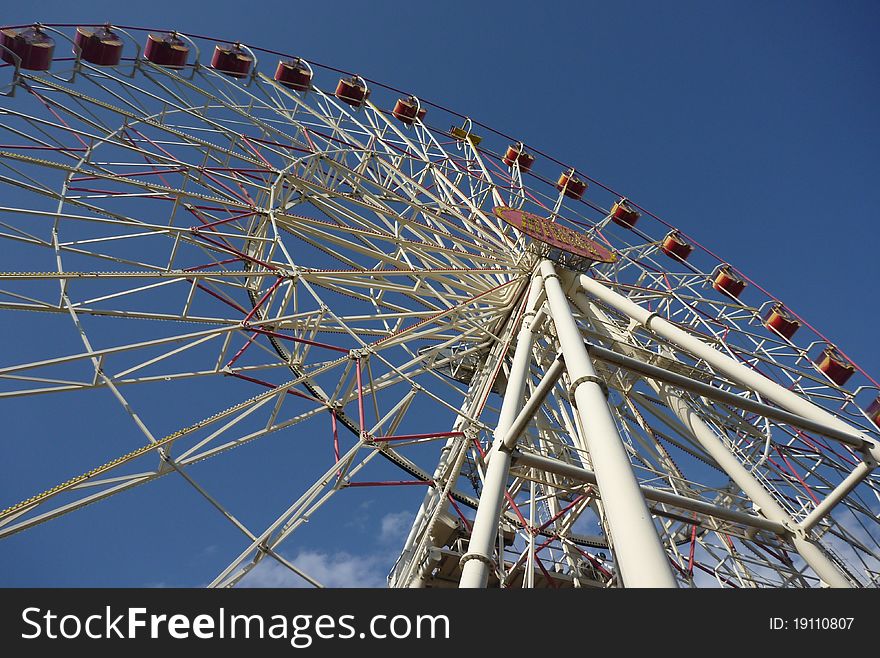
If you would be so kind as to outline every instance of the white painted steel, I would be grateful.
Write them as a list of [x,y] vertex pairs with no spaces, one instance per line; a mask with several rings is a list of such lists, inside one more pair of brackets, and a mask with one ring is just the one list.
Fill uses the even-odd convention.
[[536,274],[532,279],[516,344],[510,371],[492,447],[480,501],[474,521],[467,553],[462,558],[462,572],[459,587],[464,588],[484,588],[488,582],[490,569],[494,562],[493,553],[510,466],[510,448],[505,444],[505,440],[522,406],[529,369],[533,339],[532,322],[537,312],[538,304],[542,301],[544,289],[542,277]]
[[553,264],[545,259],[540,266],[549,307],[572,384],[572,394],[581,421],[609,525],[615,551],[625,587],[676,587],[666,555],[643,497],[615,422],[609,411],[603,390],[590,360]]
[[[791,531],[783,524],[763,517],[733,510],[699,500],[640,485],[640,489],[645,499],[716,518],[736,522],[752,528],[766,530],[783,536]],[[557,460],[517,450],[513,454],[514,465],[520,464],[571,478],[579,482],[597,484],[596,474],[592,471]]]
[[664,401],[673,413],[678,417],[712,457],[755,504],[763,515],[788,527],[793,533],[792,542],[803,558],[824,582],[833,587],[851,587],[849,581],[821,550],[804,537],[798,536],[796,525],[789,515],[758,481],[727,448],[719,438],[692,409],[665,384],[660,386],[660,393]]
[[708,364],[733,380],[773,401],[789,411],[824,425],[834,427],[845,433],[859,435],[867,444],[875,460],[880,459],[880,446],[838,418],[793,392],[783,387],[676,326],[661,316],[646,309],[587,275],[569,275],[567,283],[579,285],[584,291],[626,315],[663,338],[667,339],[697,357],[705,360]]
[[[814,354],[826,340],[806,325],[792,341],[762,326],[773,299],[753,286],[739,300],[711,290],[717,258],[698,247],[686,263],[659,248],[668,229],[645,213],[636,227],[617,226],[607,210],[620,198],[597,181],[577,203],[554,187],[559,164],[536,152],[534,176],[500,162],[509,138],[422,100],[427,119],[404,126],[389,113],[399,93],[371,81],[372,97],[361,107],[351,107],[332,94],[339,74],[314,64],[315,84],[307,93],[284,88],[265,73],[268,53],[249,47],[258,58],[253,76],[240,81],[204,65],[179,71],[142,61],[101,68],[56,59],[51,75],[23,70],[0,80],[0,193],[0,326],[8,348],[0,362],[0,402],[8,415],[40,400],[81,427],[109,427],[63,455],[70,472],[55,486],[42,469],[58,446],[49,432],[20,440],[22,497],[0,501],[0,540],[169,475],[199,495],[159,501],[179,514],[218,514],[238,538],[221,573],[198,576],[217,587],[235,586],[274,564],[297,583],[321,586],[296,560],[311,519],[341,499],[344,509],[373,486],[400,486],[394,504],[417,512],[387,583],[394,587],[483,586],[493,564],[503,587],[600,587],[658,585],[810,586],[816,583],[876,585],[880,568],[880,524],[876,512],[879,435],[865,410],[877,392],[868,376],[858,371],[850,388],[834,385],[816,368]],[[614,262],[577,262],[499,221],[492,209],[502,205],[536,214],[599,241],[615,252]],[[262,494],[271,523],[254,529],[250,506],[235,498],[267,483],[238,448],[252,443],[267,451],[266,463],[300,464],[321,456],[313,471],[289,473],[296,490],[279,501]],[[226,458],[229,487],[209,492],[194,465]],[[813,571],[762,545],[769,533],[795,547]],[[334,549],[354,554],[365,545],[354,535],[333,536]],[[549,304],[523,298],[548,275]],[[52,524],[42,528],[58,544],[71,540]],[[521,449],[520,467],[510,473],[508,450]],[[116,424],[94,400],[120,407]],[[529,347],[518,349],[518,330],[530,326]],[[200,38],[187,42],[208,54],[214,42]],[[376,517],[365,523],[364,533],[378,533]],[[31,332],[32,318],[47,325]]]
[[833,490],[827,494],[823,500],[800,522],[799,527],[804,531],[808,533],[820,522],[861,482],[873,472],[877,465],[872,459],[868,458],[856,465],[852,472]]
[[[718,436],[677,392],[669,384],[658,377],[646,380],[653,389],[658,392],[666,405],[714,460],[754,503],[762,515],[787,529],[790,541],[807,563],[826,584],[833,587],[846,588],[851,586],[849,580],[821,549],[810,541],[797,526],[792,518],[758,480],[724,444]],[[589,304],[581,292],[575,295],[575,303],[582,312],[595,315],[605,327],[611,326],[609,319],[601,310]],[[662,376],[682,385],[682,378],[671,373],[658,373],[656,368],[638,367],[642,372]],[[631,360],[616,359],[631,366]]]

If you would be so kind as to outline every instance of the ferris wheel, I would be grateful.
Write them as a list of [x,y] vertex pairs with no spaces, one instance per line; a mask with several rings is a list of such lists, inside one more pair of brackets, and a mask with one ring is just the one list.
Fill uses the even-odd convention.
[[[117,423],[71,458],[65,478],[48,479],[40,452],[14,467],[36,485],[29,491],[0,490],[0,540],[76,518],[78,510],[175,478],[235,530],[238,542],[221,572],[202,575],[214,588],[242,585],[260,564],[273,561],[306,583],[321,587],[322,581],[288,556],[307,524],[335,505],[350,505],[378,486],[418,492],[414,521],[387,578],[391,587],[873,587],[880,573],[880,482],[874,470],[880,457],[880,385],[793,310],[679,229],[576,168],[426,99],[288,54],[211,38],[108,24],[11,26],[0,33],[0,317],[23,348],[3,350],[0,393],[7,414],[32,396],[82,433],[92,433],[83,400],[98,400]],[[236,510],[236,478],[210,479],[211,468],[227,469],[262,441],[280,440],[285,459],[301,464],[287,505],[252,519]]]

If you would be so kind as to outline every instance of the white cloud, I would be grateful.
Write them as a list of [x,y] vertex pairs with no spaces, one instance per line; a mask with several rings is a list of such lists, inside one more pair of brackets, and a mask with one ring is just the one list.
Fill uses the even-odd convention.
[[[360,587],[369,588],[386,587],[386,558],[376,555],[354,555],[344,552],[328,553],[304,549],[289,561],[328,588]],[[268,588],[279,587],[306,588],[312,586],[279,562],[267,556],[241,583],[242,587]]]
[[[387,575],[397,555],[384,551],[374,554],[355,555],[344,551],[327,552],[302,548],[292,559],[285,556],[291,563],[328,588],[360,587],[367,588],[387,587]],[[267,556],[240,583],[241,587],[294,588],[312,587],[309,583],[273,558]],[[384,546],[402,543],[411,527],[414,515],[410,510],[385,514],[380,520],[377,541]]]
[[404,540],[410,529],[415,515],[411,511],[405,510],[403,511],[387,514],[381,519],[380,528],[379,541],[384,544],[390,544],[400,542]]

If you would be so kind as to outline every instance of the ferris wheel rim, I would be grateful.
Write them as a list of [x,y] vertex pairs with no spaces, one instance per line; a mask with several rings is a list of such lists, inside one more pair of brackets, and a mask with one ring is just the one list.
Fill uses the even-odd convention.
[[[574,166],[563,162],[534,146],[529,145],[530,150],[548,160],[583,177],[590,182],[620,198],[630,200],[633,206],[672,231],[678,232],[694,246],[706,252],[720,264],[726,264],[725,259],[715,253],[692,236],[654,213],[647,208],[632,201],[611,187]],[[6,26],[0,26],[0,29],[20,29],[33,27],[37,25],[50,28],[103,27],[115,27],[119,29],[145,33],[161,33],[184,34],[176,29],[157,28],[125,25],[116,25],[110,22],[100,23],[31,23]],[[527,145],[517,138],[441,104],[418,96],[420,102],[469,122],[500,137],[521,144],[523,148]],[[784,307],[828,345],[836,349],[880,392],[880,383],[875,379],[835,343],[787,305]],[[304,59],[296,54],[254,46],[247,46],[254,51],[284,58]],[[372,78],[361,78],[368,84],[377,86],[392,92],[412,96],[412,93]],[[311,60],[303,60],[320,69],[351,76],[359,75],[348,70]],[[771,293],[739,269],[739,274],[775,303],[784,304],[779,298]],[[211,41],[218,43],[237,44],[242,42],[238,40],[186,33],[189,38]],[[11,65],[3,61],[0,65],[0,70]],[[497,159],[501,159],[500,154],[488,152]],[[197,62],[193,66],[204,66]],[[473,147],[479,150],[479,146]]]
[[[256,311],[259,305],[253,296],[256,295],[256,291],[249,288],[247,288],[248,295],[251,296],[251,304],[253,307],[254,311]],[[474,125],[480,126],[488,130],[492,130],[492,132],[507,139],[509,139],[507,136],[497,132],[486,126],[475,121],[471,121],[471,124]],[[585,175],[584,177],[602,187],[613,194],[617,194],[610,188],[608,188]],[[660,218],[653,215],[647,211],[643,211],[647,214],[650,215],[660,222],[661,224],[665,224],[666,226],[671,228],[671,226],[667,224],[662,220]],[[259,52],[264,52],[272,54],[275,54],[284,55],[275,51],[269,51],[257,48],[253,49]],[[727,316],[717,318],[718,323],[722,325],[728,320]],[[384,85],[379,85],[385,88],[396,93],[403,93],[389,86]],[[130,27],[126,28],[123,26],[119,26],[123,29],[139,29],[143,31],[149,31],[151,32],[155,30],[149,30],[142,28],[132,28]],[[644,290],[644,292],[655,292],[655,289],[648,285]],[[771,299],[768,301],[777,302],[779,301],[768,294],[761,288],[760,290],[766,294]],[[441,106],[433,104],[426,100],[426,104],[432,107],[443,109]],[[341,72],[346,73],[338,69],[334,69],[331,67],[325,67],[321,65],[317,65],[323,68],[327,68],[334,71]],[[278,341],[274,337],[268,335],[269,341],[275,343]],[[499,158],[499,154],[490,152],[488,151],[484,151],[494,157]],[[718,261],[719,261],[719,264],[723,262],[711,252],[706,251]],[[420,477],[423,476],[426,480],[430,477],[427,473],[421,472]],[[251,267],[254,265],[249,261],[245,261],[245,267]],[[205,37],[201,37],[196,35],[192,38],[201,39],[205,39],[207,40],[211,38]],[[373,84],[380,84],[370,80],[364,79],[366,83]],[[69,27],[69,25],[59,24],[53,27]],[[301,159],[305,160],[309,159],[310,155],[303,155]],[[572,166],[571,171],[571,175],[578,173]],[[308,382],[308,377],[304,374],[301,379]],[[608,280],[607,282],[613,284],[616,288],[618,284],[615,282]],[[222,40],[216,40],[226,43],[237,43],[235,42],[228,41]],[[543,181],[547,183],[552,185],[552,181],[545,180]],[[478,146],[474,145],[473,148],[479,152]],[[382,110],[378,110],[387,114],[391,113],[386,111]],[[276,347],[276,351],[279,351],[279,354],[283,356],[283,355]],[[556,161],[548,156],[551,161],[556,162]],[[641,210],[644,210],[635,204],[634,205]],[[346,150],[347,152],[351,151],[351,148]],[[291,168],[296,165],[290,164]],[[869,380],[875,384],[877,383],[872,380]],[[737,305],[736,304],[735,299],[733,306]],[[84,162],[81,158],[80,163]],[[863,374],[870,379],[864,372]],[[456,113],[449,111],[453,114],[457,114]],[[576,200],[581,202],[581,199]],[[606,281],[606,278],[601,280]],[[504,268],[499,267],[500,270]],[[397,466],[400,466],[399,462]],[[415,474],[412,471],[411,474]],[[377,108],[373,107],[375,109],[379,109]],[[457,116],[462,116],[461,114]],[[464,502],[463,500],[459,502]],[[256,74],[256,71],[253,73]],[[265,79],[268,81],[268,78]],[[539,153],[541,152],[535,151]],[[284,228],[282,225],[282,229]],[[363,431],[362,429],[359,431]],[[561,201],[561,196],[560,199]],[[348,428],[351,429],[353,428]],[[354,431],[356,430],[351,430]]]

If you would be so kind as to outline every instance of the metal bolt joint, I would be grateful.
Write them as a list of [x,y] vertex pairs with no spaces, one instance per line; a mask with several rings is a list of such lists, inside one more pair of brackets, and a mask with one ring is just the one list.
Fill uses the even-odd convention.
[[864,451],[864,460],[867,465],[873,468],[877,466],[880,461],[880,444],[870,442],[866,442],[863,449]]
[[477,560],[487,565],[494,570],[495,566],[495,561],[491,557],[478,553],[474,553],[468,552],[461,556],[459,564],[463,569],[465,563],[471,560]]
[[659,316],[657,312],[651,312],[642,324],[645,328],[650,329],[650,324],[653,319]]
[[792,520],[783,521],[783,525],[792,537],[799,539],[807,539],[807,534],[805,530],[800,526],[791,521]]
[[568,390],[569,399],[573,401],[575,392],[580,385],[586,382],[590,382],[598,384],[602,390],[603,393],[606,398],[609,396],[609,391],[606,383],[600,377],[591,375],[584,375],[572,382]]
[[506,454],[511,454],[515,448],[507,445],[503,440],[499,440],[501,441],[497,441],[497,445],[493,447],[496,451],[503,452],[508,453]]

